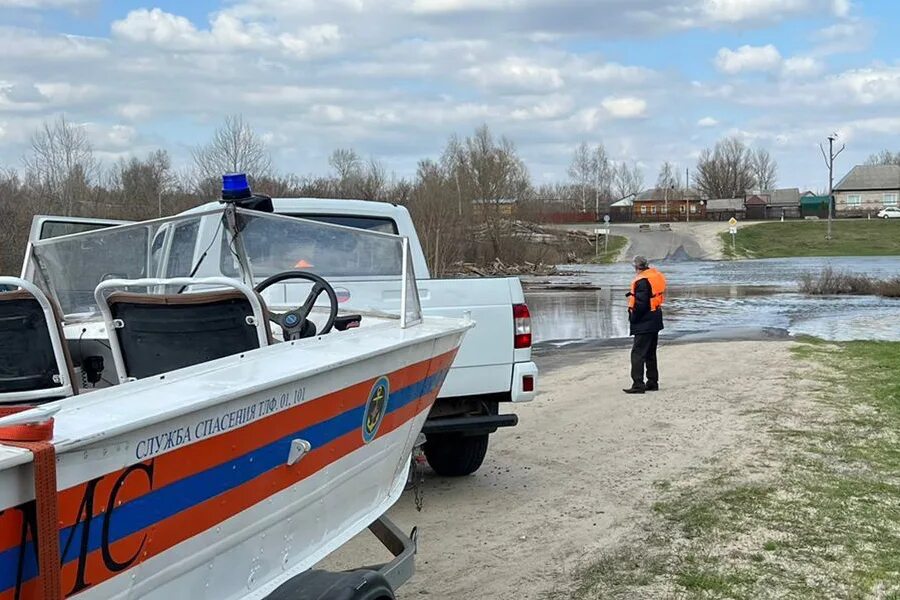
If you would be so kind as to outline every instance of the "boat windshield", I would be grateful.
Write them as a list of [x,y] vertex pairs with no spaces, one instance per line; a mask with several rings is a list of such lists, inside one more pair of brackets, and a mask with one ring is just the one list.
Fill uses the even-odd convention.
[[[191,277],[227,277],[255,284],[270,276],[287,271],[307,271],[322,276],[335,288],[342,312],[375,312],[401,316],[404,324],[413,324],[422,318],[407,241],[402,236],[261,212],[223,206],[214,210],[62,236],[35,242],[31,255],[35,283],[58,301],[67,319],[100,317],[93,292],[100,282],[110,279],[125,279]],[[311,284],[300,278],[272,286],[263,296],[273,306],[296,305],[304,300]],[[153,285],[128,290],[146,293],[192,293],[201,287]],[[327,305],[325,294],[317,305]]]

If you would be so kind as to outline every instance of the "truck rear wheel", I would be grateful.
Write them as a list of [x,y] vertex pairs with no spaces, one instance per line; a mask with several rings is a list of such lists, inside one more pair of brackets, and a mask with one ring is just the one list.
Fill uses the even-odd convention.
[[487,452],[489,439],[489,434],[471,435],[467,436],[460,434],[432,434],[427,436],[427,440],[424,446],[424,453],[429,464],[438,475],[449,477],[457,477],[469,475],[478,470],[482,464]]

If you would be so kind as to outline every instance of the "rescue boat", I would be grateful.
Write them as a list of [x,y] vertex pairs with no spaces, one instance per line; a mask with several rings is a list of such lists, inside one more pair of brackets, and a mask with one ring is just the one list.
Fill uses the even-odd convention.
[[[33,242],[27,254],[26,279],[0,278],[13,291],[0,293],[0,488],[0,600],[49,598],[166,600],[181,599],[251,600],[274,597],[333,551],[369,526],[381,537],[397,532],[381,517],[403,492],[414,446],[470,321],[422,316],[405,238],[270,214],[256,203],[226,202],[217,210],[102,229]],[[302,235],[317,258],[278,256],[278,240]],[[373,280],[397,282],[391,293],[372,294],[368,288]],[[409,574],[409,566],[394,564],[385,573],[397,583]],[[323,267],[314,271],[281,270],[301,260]],[[212,247],[227,249],[216,262],[205,260]],[[306,297],[301,305],[285,306],[285,298]]]

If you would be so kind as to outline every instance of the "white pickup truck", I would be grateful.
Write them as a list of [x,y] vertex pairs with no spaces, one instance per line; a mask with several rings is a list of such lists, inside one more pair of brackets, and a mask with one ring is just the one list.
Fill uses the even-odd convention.
[[[530,316],[519,279],[512,278],[432,279],[410,215],[404,207],[382,202],[301,198],[273,198],[274,213],[339,225],[398,234],[408,238],[422,309],[426,315],[461,317],[468,314],[477,325],[466,336],[424,429],[426,435],[425,456],[436,473],[447,476],[470,475],[481,466],[487,451],[489,435],[499,428],[515,426],[519,420],[515,414],[499,411],[501,404],[531,401],[535,395],[538,370],[531,358]],[[307,240],[283,239],[260,240],[260,247],[283,262],[287,256],[293,267],[322,275],[333,282],[340,300],[346,300],[350,293],[340,287],[340,276],[364,277],[371,280],[366,293],[379,294],[381,303],[394,299],[400,309],[400,294],[394,283],[378,282],[377,270],[359,272],[360,267],[327,264],[327,256]],[[168,259],[173,256],[193,256],[191,264],[203,264],[228,274],[232,258],[227,248],[199,244],[188,253],[172,251],[182,241],[199,239],[194,230],[181,236],[178,228],[162,227],[150,242],[154,260],[147,273],[129,276],[171,277],[190,275],[191,265]],[[122,224],[118,221],[77,218],[40,216],[34,218],[30,241]],[[268,289],[264,300],[273,304],[289,304],[304,296],[303,290],[285,284]],[[201,212],[219,205],[211,202],[187,212]],[[244,237],[252,244],[252,234]]]

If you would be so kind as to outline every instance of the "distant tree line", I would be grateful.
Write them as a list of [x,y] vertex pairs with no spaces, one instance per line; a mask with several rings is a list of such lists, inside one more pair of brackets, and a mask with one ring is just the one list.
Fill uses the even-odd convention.
[[[174,169],[168,152],[162,149],[106,165],[99,163],[84,129],[61,116],[35,132],[21,168],[0,169],[0,218],[5,226],[0,231],[0,273],[18,273],[33,215],[42,214],[140,220],[170,215],[218,197],[222,172],[248,172],[254,190],[275,197],[324,197],[390,201],[406,206],[412,215],[431,269],[440,276],[458,262],[488,263],[498,258],[507,263],[557,259],[516,238],[517,220],[538,220],[547,209],[603,215],[611,202],[642,191],[645,176],[637,165],[613,159],[602,144],[581,143],[575,151],[566,182],[535,186],[514,144],[505,137],[497,137],[484,125],[465,138],[450,137],[439,158],[420,160],[414,177],[400,178],[390,175],[376,158],[365,158],[349,147],[336,149],[329,158],[330,172],[322,176],[277,173],[265,142],[241,115],[229,116],[206,143],[191,149],[192,165],[184,170]],[[765,150],[752,151],[732,137],[701,153],[693,183],[708,197],[724,197],[745,189],[774,186],[777,166]],[[681,186],[680,172],[666,161],[657,180],[659,186]],[[516,219],[509,218],[507,201],[516,201]]]
[[866,162],[867,165],[875,166],[884,165],[900,165],[900,152],[895,153],[886,149],[877,153],[870,155]]

